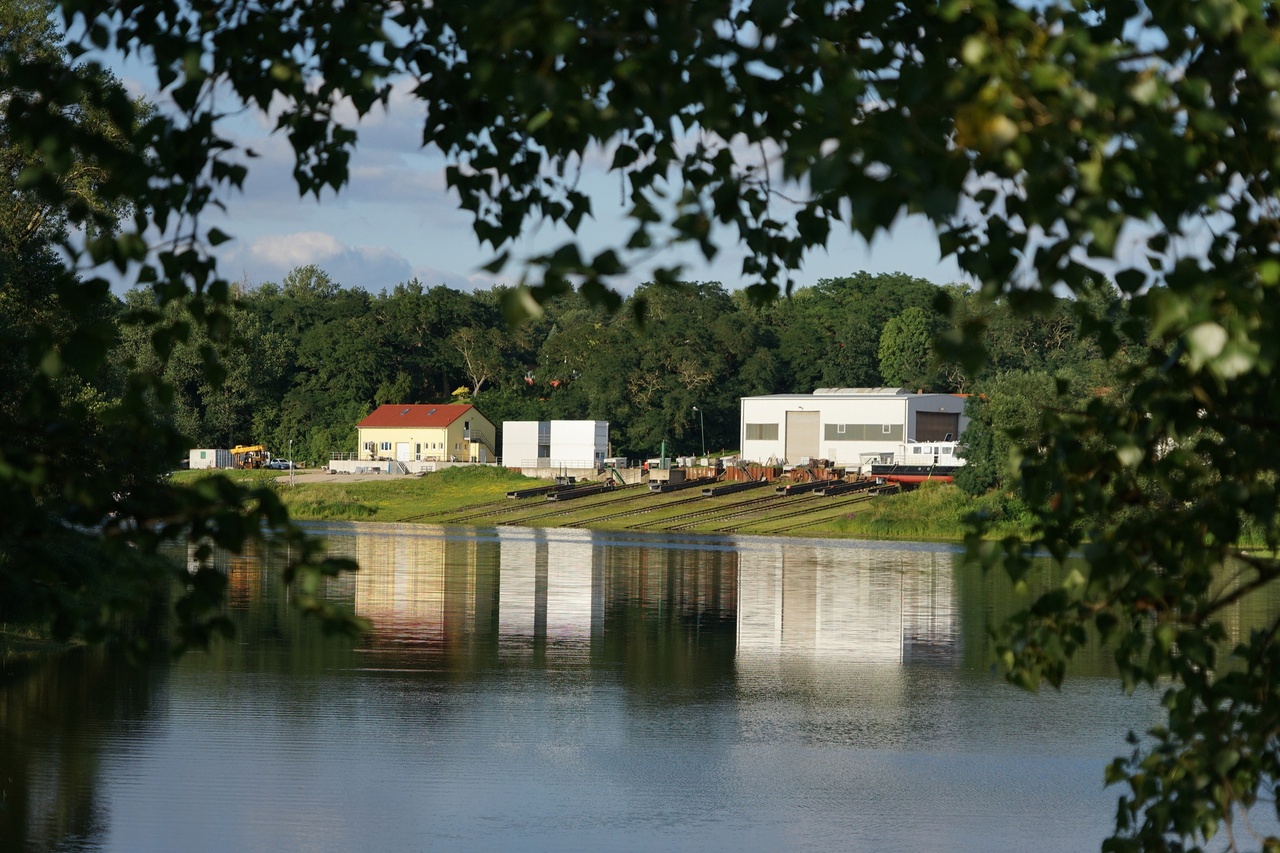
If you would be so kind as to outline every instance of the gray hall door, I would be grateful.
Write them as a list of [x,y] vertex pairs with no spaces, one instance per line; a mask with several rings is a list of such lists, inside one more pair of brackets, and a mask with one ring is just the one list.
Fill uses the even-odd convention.
[[957,440],[959,436],[959,414],[946,412],[931,412],[917,411],[916,416],[915,432],[914,439],[919,442],[931,442],[953,440]]
[[799,464],[803,458],[819,458],[820,412],[788,411],[786,415],[786,427],[785,452],[787,461],[792,464]]

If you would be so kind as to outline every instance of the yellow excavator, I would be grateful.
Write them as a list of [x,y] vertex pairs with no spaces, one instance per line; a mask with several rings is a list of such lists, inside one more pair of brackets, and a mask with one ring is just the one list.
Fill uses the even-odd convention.
[[257,469],[265,467],[270,458],[263,445],[253,445],[249,446],[237,445],[230,450],[233,467],[237,469]]

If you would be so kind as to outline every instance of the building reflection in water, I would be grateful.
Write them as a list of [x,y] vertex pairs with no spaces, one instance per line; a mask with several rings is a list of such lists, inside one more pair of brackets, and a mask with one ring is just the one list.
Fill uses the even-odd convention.
[[737,657],[840,659],[899,664],[916,660],[958,666],[961,646],[951,549],[805,541],[630,538],[617,534],[565,529],[492,528],[454,529],[399,525],[364,525],[329,531],[331,552],[356,558],[362,567],[354,582],[354,609],[375,622],[375,644],[436,644],[446,649],[479,643],[506,650],[531,648],[551,653],[600,649],[608,634],[666,625],[667,629],[729,634]]
[[602,555],[593,543],[591,533],[582,531],[500,528],[496,532],[499,541],[498,632],[504,642],[517,643],[524,638],[556,644],[588,642],[602,633],[604,605],[601,583]]
[[738,614],[738,648],[742,655],[796,656],[896,663],[919,661],[958,664],[961,658],[958,610],[953,584],[953,552],[941,549],[908,550],[895,545],[883,549],[873,544],[791,542],[751,543],[740,554]]

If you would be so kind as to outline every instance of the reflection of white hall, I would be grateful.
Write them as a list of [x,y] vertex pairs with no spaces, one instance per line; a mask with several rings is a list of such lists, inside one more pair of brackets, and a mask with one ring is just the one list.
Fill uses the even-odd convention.
[[545,639],[550,642],[589,641],[595,631],[603,632],[603,603],[595,593],[598,586],[593,580],[596,548],[591,531],[559,529],[497,528],[500,545],[499,601],[499,636],[506,641],[527,638]]
[[331,554],[355,557],[362,567],[355,575],[354,610],[382,625],[396,624],[398,633],[434,635],[477,631],[481,615],[491,612],[493,578],[498,580],[497,601],[499,638],[517,641],[536,639],[556,643],[589,640],[594,632],[603,633],[604,603],[593,580],[596,549],[590,531],[506,528],[460,535],[426,527],[369,524],[328,536]]
[[802,657],[896,663],[915,657],[953,657],[958,655],[958,617],[952,582],[952,549],[907,550],[897,545],[879,549],[874,543],[825,543],[753,540],[740,551],[737,613],[739,657]]
[[[450,636],[495,630],[502,641],[519,647],[533,641],[576,648],[604,635],[606,594],[638,594],[656,601],[659,608],[683,605],[669,600],[665,577],[672,551],[663,545],[628,542],[587,530],[502,527],[463,533],[416,526],[368,524],[329,533],[330,553],[355,557],[363,567],[354,578],[354,610],[381,625],[394,625],[401,636]],[[900,663],[909,660],[957,661],[960,654],[958,615],[952,578],[953,548],[748,538],[701,543],[729,559],[723,570],[737,574],[734,584],[726,581],[722,613],[736,610],[737,655],[741,663],[804,659]],[[698,590],[681,586],[679,595],[693,602]],[[685,559],[702,559],[678,549]]]

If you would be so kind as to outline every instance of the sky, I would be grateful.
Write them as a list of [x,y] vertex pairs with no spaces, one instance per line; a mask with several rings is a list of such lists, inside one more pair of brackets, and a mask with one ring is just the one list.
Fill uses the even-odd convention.
[[[378,109],[359,123],[360,144],[352,160],[349,183],[337,194],[326,190],[321,199],[300,198],[292,173],[292,148],[269,116],[249,111],[228,120],[225,130],[260,156],[246,162],[250,171],[243,190],[221,198],[227,210],[207,221],[235,238],[214,250],[223,277],[253,285],[280,281],[291,268],[316,263],[340,284],[376,293],[416,277],[425,287],[441,284],[460,290],[486,289],[496,283],[518,283],[523,269],[514,263],[496,275],[481,268],[492,259],[492,250],[477,243],[468,215],[457,208],[457,196],[445,187],[443,155],[420,148],[422,111],[402,88],[395,90],[388,109]],[[834,231],[826,251],[812,254],[795,277],[800,287],[861,271],[873,273],[902,272],[941,284],[965,280],[953,260],[941,260],[935,230],[923,217],[904,217],[870,244],[846,229]],[[584,177],[584,187],[592,197],[594,219],[585,223],[581,236],[587,248],[625,240],[631,229],[622,220],[622,200],[617,175],[610,177],[602,164]],[[686,263],[683,278],[692,281],[716,281],[733,290],[751,283],[741,276],[742,254],[726,231],[719,254],[709,263],[693,248],[656,256],[654,264]],[[107,62],[131,91],[164,106],[149,70],[142,64],[117,60]],[[515,247],[516,257],[547,246],[556,235],[545,229]],[[625,292],[649,279],[649,268],[634,268],[617,286]],[[118,281],[117,289],[127,288],[128,281]]]

